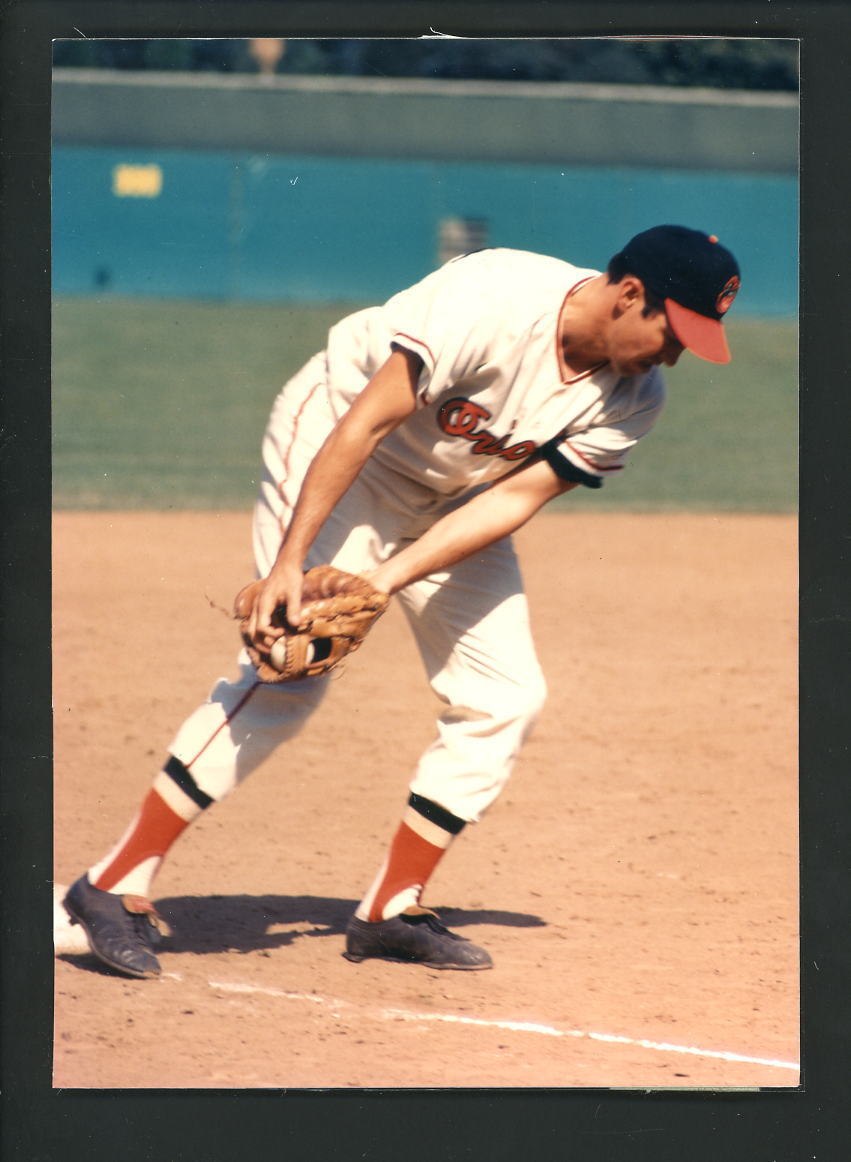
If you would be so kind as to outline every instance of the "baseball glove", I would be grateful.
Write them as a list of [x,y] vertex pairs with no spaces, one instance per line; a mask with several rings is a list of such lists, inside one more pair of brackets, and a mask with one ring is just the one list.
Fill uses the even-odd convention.
[[271,622],[285,631],[268,650],[257,646],[250,637],[249,624],[254,606],[263,584],[262,580],[254,581],[242,589],[235,599],[234,616],[239,622],[242,639],[260,680],[269,683],[289,682],[325,674],[358,648],[375,621],[387,608],[390,596],[377,590],[364,578],[339,570],[331,565],[313,567],[305,573],[301,624],[294,628],[286,620],[286,608],[278,607]]

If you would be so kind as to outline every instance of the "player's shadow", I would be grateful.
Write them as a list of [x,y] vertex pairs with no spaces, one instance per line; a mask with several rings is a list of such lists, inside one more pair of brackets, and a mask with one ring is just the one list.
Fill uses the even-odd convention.
[[[215,953],[228,950],[246,953],[284,947],[304,938],[343,937],[349,920],[357,905],[357,900],[309,896],[266,895],[262,896],[234,895],[226,896],[164,898],[157,901],[157,907],[174,930],[167,947],[176,952]],[[442,920],[453,927],[475,924],[492,924],[517,927],[543,926],[545,922],[536,916],[520,913],[487,910],[437,909]]]
[[157,907],[174,931],[167,945],[171,951],[203,954],[226,951],[251,952],[285,947],[305,937],[342,936],[357,901],[306,896],[251,895],[214,895],[202,897],[170,897],[157,899]]
[[[284,947],[304,938],[341,937],[359,901],[324,897],[268,895],[261,896],[233,895],[225,896],[164,898],[157,901],[158,909],[174,930],[167,947],[175,952],[215,953],[227,950],[247,953]],[[493,910],[470,910],[435,907],[441,920],[454,929],[475,924],[489,924],[513,927],[537,927],[546,924],[540,917],[522,913]]]
[[[162,951],[203,955],[227,952],[250,953],[283,948],[305,938],[332,937],[343,939],[348,921],[357,906],[357,900],[309,896],[249,895],[213,896],[202,897],[169,897],[156,899],[157,909],[173,930],[163,944]],[[471,910],[436,907],[440,919],[454,930],[477,924],[511,927],[543,927],[547,922],[535,915],[491,909]],[[90,955],[65,954],[60,958],[96,972],[112,972]]]

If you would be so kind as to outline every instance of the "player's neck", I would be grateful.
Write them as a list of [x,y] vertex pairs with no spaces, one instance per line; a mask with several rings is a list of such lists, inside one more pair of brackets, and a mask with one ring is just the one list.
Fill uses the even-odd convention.
[[563,371],[567,377],[580,375],[608,362],[608,352],[605,338],[610,311],[607,292],[608,283],[604,275],[599,275],[579,287],[577,291],[567,297],[563,305],[559,321],[559,349]]

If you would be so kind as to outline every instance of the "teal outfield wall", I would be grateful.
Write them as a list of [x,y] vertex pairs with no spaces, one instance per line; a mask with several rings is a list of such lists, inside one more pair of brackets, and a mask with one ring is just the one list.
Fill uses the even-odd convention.
[[632,233],[661,222],[685,223],[714,233],[737,254],[743,269],[743,288],[736,305],[737,314],[792,316],[797,310],[797,182],[793,174],[659,168],[340,157],[155,147],[56,144],[53,165],[53,286],[56,294],[211,298],[217,300],[380,301],[438,265],[441,222],[458,218],[484,223],[481,244],[524,248],[562,256],[580,265],[601,267]]

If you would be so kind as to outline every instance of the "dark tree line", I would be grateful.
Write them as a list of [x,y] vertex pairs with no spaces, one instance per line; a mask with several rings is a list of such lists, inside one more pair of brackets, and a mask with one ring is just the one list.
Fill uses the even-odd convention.
[[251,40],[130,39],[57,42],[54,53],[55,65],[128,69],[203,70],[221,72],[262,72],[380,77],[397,77],[704,86],[729,89],[796,90],[798,85],[797,41],[774,39],[601,39],[487,39],[483,40],[297,39],[280,42],[280,54],[262,53]]

